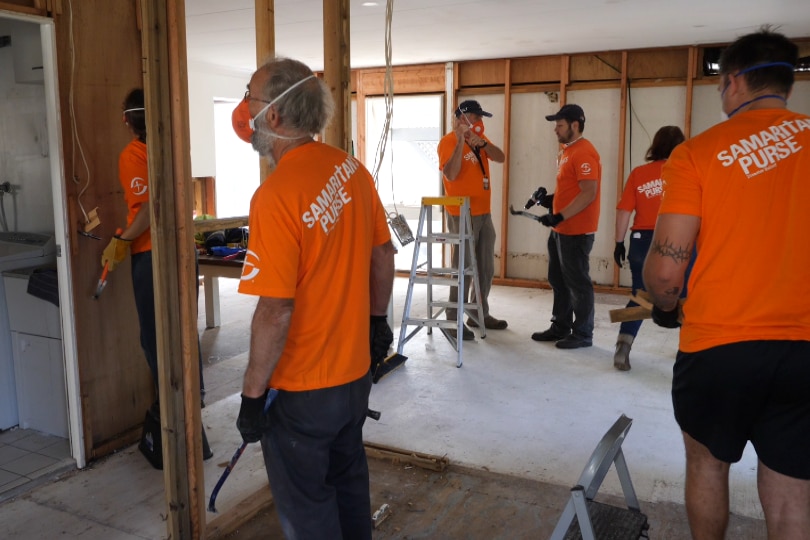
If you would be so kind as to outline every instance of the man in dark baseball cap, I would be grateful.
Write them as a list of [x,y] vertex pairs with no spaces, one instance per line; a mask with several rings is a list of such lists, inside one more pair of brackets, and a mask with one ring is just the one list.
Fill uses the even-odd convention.
[[558,169],[554,193],[546,196],[541,204],[552,211],[540,217],[540,223],[552,229],[548,242],[549,257],[548,278],[554,297],[550,329],[532,333],[532,340],[544,342],[554,341],[559,349],[572,349],[592,346],[594,323],[594,297],[593,284],[589,274],[590,255],[599,221],[600,203],[601,164],[599,154],[591,142],[583,138],[585,118],[583,109],[576,104],[566,104],[554,115],[545,116],[546,120],[555,122],[554,132],[562,148],[558,157]]
[[[469,198],[469,208],[472,224],[481,305],[483,309],[483,320],[469,319],[462,329],[462,336],[457,336],[457,330],[448,328],[441,331],[452,340],[474,340],[474,333],[467,325],[475,327],[482,325],[487,329],[503,330],[507,328],[508,322],[490,315],[488,298],[494,275],[494,250],[496,233],[491,216],[490,162],[501,163],[505,161],[505,153],[485,135],[483,117],[493,117],[491,113],[484,110],[477,100],[466,100],[461,102],[454,111],[453,131],[447,134],[440,140],[437,150],[445,194],[449,196]],[[460,293],[465,303],[474,298],[470,293],[471,280],[464,280],[464,290],[459,292],[459,287],[450,287],[448,302],[454,307],[447,307],[445,312],[447,319],[456,321],[465,314],[457,309]],[[458,234],[462,217],[459,207],[446,206],[448,232]],[[451,250],[451,263],[454,268],[468,268],[468,260],[459,265],[460,253],[455,244]]]
[[566,120],[570,122],[576,121],[580,122],[580,130],[581,132],[585,122],[585,117],[583,109],[579,106],[574,104],[565,104],[559,111],[559,112],[553,115],[549,115],[545,116],[546,121]]
[[460,104],[455,111],[455,116],[458,117],[463,114],[467,115],[472,114],[485,117],[492,117],[491,113],[484,111],[478,101],[474,100],[465,100]]

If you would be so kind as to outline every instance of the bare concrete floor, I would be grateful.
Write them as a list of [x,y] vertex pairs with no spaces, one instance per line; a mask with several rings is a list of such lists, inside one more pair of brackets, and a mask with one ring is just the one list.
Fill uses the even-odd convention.
[[[677,333],[645,323],[631,352],[632,371],[616,372],[611,361],[618,327],[609,323],[607,310],[625,305],[625,297],[597,294],[597,317],[593,348],[565,352],[530,340],[531,332],[547,328],[552,298],[549,290],[495,287],[491,295],[492,315],[509,320],[508,330],[488,332],[486,338],[464,343],[463,367],[456,368],[456,353],[440,333],[421,332],[403,347],[409,362],[371,389],[371,406],[384,412],[381,421],[366,423],[366,441],[447,457],[451,468],[440,475],[372,459],[372,507],[389,502],[394,514],[375,532],[375,538],[547,538],[574,484],[598,440],[621,413],[635,420],[623,448],[642,509],[650,517],[650,538],[688,539],[683,506],[683,448],[669,398],[672,364],[677,346]],[[157,539],[166,538],[163,477],[132,447],[0,504],[1,538],[72,538],[108,540]],[[205,492],[207,497],[240,441],[235,425],[255,298],[236,294],[236,280],[221,279],[222,327],[203,331],[204,372],[207,392],[203,419],[215,456],[205,463]],[[756,491],[756,457],[749,447],[731,474],[731,525],[727,538],[746,540],[766,537]],[[250,445],[221,492],[216,506],[223,515],[267,482],[258,445]],[[238,538],[279,538],[272,511],[244,525]],[[398,338],[407,280],[396,279],[393,329]],[[600,492],[600,497],[615,497],[622,492],[615,472],[610,472]],[[415,294],[414,306],[424,302],[424,294]]]

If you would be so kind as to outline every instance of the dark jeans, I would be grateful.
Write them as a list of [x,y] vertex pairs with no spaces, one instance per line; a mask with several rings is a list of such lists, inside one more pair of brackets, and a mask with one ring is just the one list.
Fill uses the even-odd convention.
[[[640,290],[646,291],[643,279],[643,268],[646,257],[650,247],[654,230],[631,231],[630,246],[627,259],[630,266],[632,279],[632,291],[634,295]],[[636,336],[642,324],[643,320],[627,321],[621,324],[619,333]],[[694,251],[692,257],[685,273],[683,291],[682,289],[681,298],[685,298],[687,293],[687,285],[696,254]],[[634,307],[639,305],[631,300],[628,302],[626,307]]]
[[[642,272],[645,259],[650,247],[654,230],[642,230],[640,231],[632,231],[627,259],[630,266],[632,281],[632,292],[634,295],[640,290],[645,291]],[[626,321],[620,324],[620,333],[636,336],[642,324],[643,320],[637,320],[635,321]],[[632,307],[639,305],[631,300],[628,302],[626,307]]]
[[589,273],[589,257],[594,241],[594,235],[562,235],[552,230],[548,240],[548,250],[549,258],[548,279],[553,291],[552,326],[562,333],[572,332],[576,337],[592,340],[594,325],[594,295],[593,286]]
[[[156,387],[158,387],[158,379],[157,342],[155,316],[154,287],[151,251],[131,255],[131,271],[136,308],[138,315],[140,331],[140,342]],[[198,339],[198,347],[201,399],[205,394],[199,338]],[[199,272],[197,267],[197,276]]]
[[371,540],[371,517],[368,467],[362,436],[371,385],[370,375],[365,375],[356,381],[336,387],[300,392],[280,391],[268,413],[268,428],[261,441],[268,478],[282,529],[286,538],[300,540],[332,539]]

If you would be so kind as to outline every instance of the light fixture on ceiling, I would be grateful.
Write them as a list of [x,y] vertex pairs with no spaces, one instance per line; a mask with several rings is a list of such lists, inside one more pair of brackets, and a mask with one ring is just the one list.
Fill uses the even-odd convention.
[[379,5],[379,3],[378,2],[370,1],[366,1],[368,2],[363,2],[362,5],[364,7],[375,7]]

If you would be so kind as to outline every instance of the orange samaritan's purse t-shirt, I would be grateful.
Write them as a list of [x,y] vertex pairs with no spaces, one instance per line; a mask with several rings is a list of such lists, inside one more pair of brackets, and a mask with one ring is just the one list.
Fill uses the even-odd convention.
[[241,293],[280,298],[293,298],[295,303],[285,348],[270,381],[271,388],[298,391],[331,387],[357,380],[369,371],[370,268],[372,248],[390,240],[386,216],[371,176],[359,161],[338,149],[319,142],[311,142],[290,150],[280,159],[274,171],[256,191],[251,201],[249,223],[249,244],[239,288]]
[[[473,150],[465,143],[460,172],[454,181],[450,181],[443,175],[443,184],[446,195],[455,196],[470,197],[470,214],[474,216],[489,214],[491,210],[491,181],[489,163],[485,148],[479,150],[480,155],[483,166],[483,171]],[[449,133],[441,139],[438,146],[439,167],[441,171],[452,155],[457,142],[456,133]],[[459,215],[460,209],[456,206],[447,206],[446,211],[453,215]],[[490,189],[484,190],[484,171],[490,182]],[[488,141],[485,137],[481,137]]]
[[764,109],[743,112],[676,147],[663,169],[664,191],[660,212],[698,216],[701,220],[697,241],[697,257],[690,277],[680,338],[680,350],[692,352],[730,343],[754,340],[810,340],[810,280],[807,273],[810,268],[810,117],[781,109]]
[[[127,226],[131,225],[141,206],[149,201],[149,189],[147,151],[146,144],[135,138],[124,148],[119,157],[119,180],[122,186],[128,210],[127,219]],[[151,233],[149,228],[145,232],[132,241],[130,248],[130,253],[135,254],[151,250]]]
[[594,201],[582,211],[557,225],[554,229],[558,233],[568,235],[577,235],[595,233],[598,227],[600,211],[601,177],[601,164],[599,155],[592,143],[586,139],[581,138],[563,148],[558,164],[557,179],[553,202],[553,212],[558,213],[570,203],[580,192],[579,181],[584,180],[592,180],[597,182],[597,193]]
[[657,160],[634,168],[630,173],[617,209],[625,210],[629,212],[636,211],[631,230],[654,230],[658,213],[660,207],[663,183],[661,177],[662,169],[666,160]]

